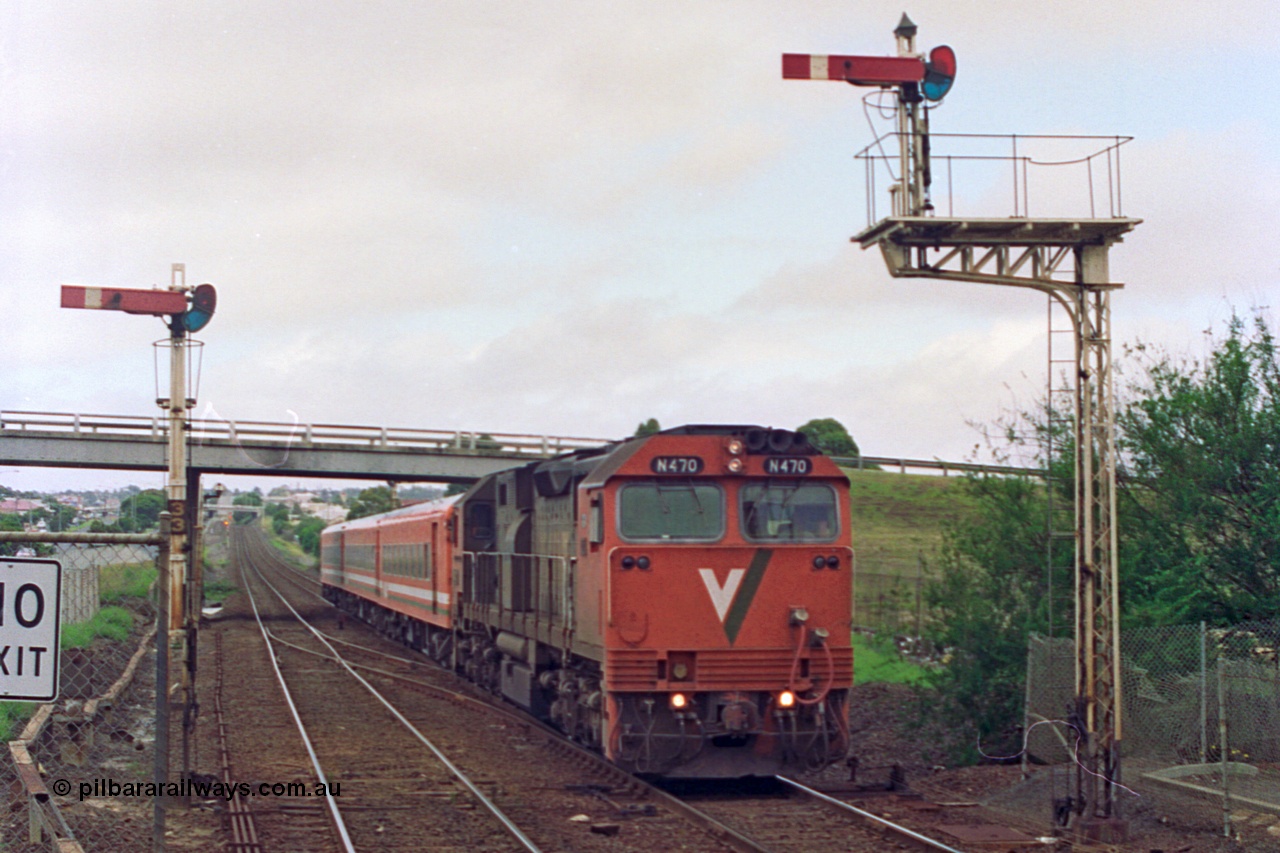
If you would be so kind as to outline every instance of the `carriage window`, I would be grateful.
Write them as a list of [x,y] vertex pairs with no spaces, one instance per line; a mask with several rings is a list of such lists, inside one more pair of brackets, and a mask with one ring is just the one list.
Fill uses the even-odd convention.
[[632,482],[623,486],[619,493],[619,532],[623,538],[631,540],[717,540],[724,534],[724,492],[716,484],[664,481]]
[[810,483],[785,483],[771,482],[767,484],[745,484],[740,491],[740,525],[745,538],[752,540],[826,542],[833,541],[839,531],[837,498],[834,490],[829,485]]

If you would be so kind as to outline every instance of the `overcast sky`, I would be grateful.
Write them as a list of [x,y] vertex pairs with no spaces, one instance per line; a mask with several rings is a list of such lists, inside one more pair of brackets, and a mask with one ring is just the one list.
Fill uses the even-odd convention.
[[[1145,222],[1111,251],[1116,344],[1143,339],[1197,355],[1232,312],[1276,304],[1280,113],[1274,83],[1280,48],[1275,0],[1218,5],[1199,2],[853,2],[751,0],[683,2],[82,2],[0,0],[0,409],[155,414],[152,341],[166,336],[160,319],[59,308],[59,285],[167,286],[171,262],[185,262],[188,282],[216,284],[220,309],[206,331],[198,416],[610,437],[629,435],[640,421],[754,423],[792,428],[816,416],[840,419],[867,454],[966,459],[980,438],[970,423],[988,423],[1044,391],[1045,298],[1027,290],[890,278],[879,255],[848,241],[868,224],[862,168],[852,156],[875,138],[857,89],[840,83],[781,80],[781,52],[893,54],[892,30],[905,9],[919,26],[918,48],[952,45],[960,68],[953,90],[931,119],[934,132],[1133,135],[1122,156],[1123,213]],[[78,474],[0,468],[0,484],[32,488],[136,481],[155,486],[159,476]],[[1032,214],[1053,215],[1068,196],[1032,198]],[[1005,199],[981,178],[956,196]]]

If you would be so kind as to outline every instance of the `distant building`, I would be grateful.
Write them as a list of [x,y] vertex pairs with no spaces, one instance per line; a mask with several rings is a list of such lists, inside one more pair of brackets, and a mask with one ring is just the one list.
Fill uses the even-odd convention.
[[0,500],[0,514],[13,514],[24,513],[36,510],[45,509],[46,505],[41,500],[36,500],[17,498],[8,498]]
[[302,511],[320,518],[329,524],[345,520],[347,512],[346,507],[315,501],[301,505]]

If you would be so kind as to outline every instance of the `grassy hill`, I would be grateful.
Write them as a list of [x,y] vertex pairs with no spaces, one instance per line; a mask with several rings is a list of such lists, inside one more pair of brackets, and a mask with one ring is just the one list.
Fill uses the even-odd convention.
[[855,577],[855,626],[895,632],[915,633],[914,624],[919,612],[918,592],[923,578],[933,573],[946,524],[963,517],[971,505],[962,478],[845,469],[851,481],[852,528],[857,570]]
[[929,563],[940,544],[944,525],[964,515],[969,505],[962,478],[907,474],[879,471],[848,470],[853,518],[853,537],[860,571],[914,577],[917,573],[921,554]]

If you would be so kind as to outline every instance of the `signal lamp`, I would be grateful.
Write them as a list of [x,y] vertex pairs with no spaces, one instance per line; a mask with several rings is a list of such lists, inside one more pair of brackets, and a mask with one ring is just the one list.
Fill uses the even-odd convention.
[[213,285],[205,283],[196,287],[193,292],[190,308],[180,316],[180,323],[187,332],[197,332],[204,328],[211,319],[216,308],[216,290]]
[[926,98],[932,101],[940,101],[947,94],[955,79],[957,66],[955,54],[951,47],[943,45],[934,48],[930,53],[923,82],[923,93]]
[[741,473],[744,467],[743,459],[735,457],[729,460],[726,466],[729,473],[736,474]]
[[726,444],[726,449],[729,454],[736,456],[741,455],[744,449],[744,444],[740,439],[732,438]]
[[672,693],[669,698],[670,709],[678,711],[685,709],[688,704],[688,698],[682,693]]
[[827,564],[827,559],[820,555],[818,555],[813,558],[812,563],[814,569],[816,570],[824,568]]
[[636,563],[637,567],[642,570],[646,570],[650,569],[650,559],[646,556],[637,557]]
[[780,708],[788,709],[794,707],[796,698],[794,693],[789,690],[783,690],[778,696],[777,703]]
[[837,569],[840,563],[839,557],[834,555],[827,557],[825,563],[827,568],[832,569]]
[[633,568],[636,562],[634,557],[630,556],[624,556],[621,561],[621,568],[625,570],[629,570]]

